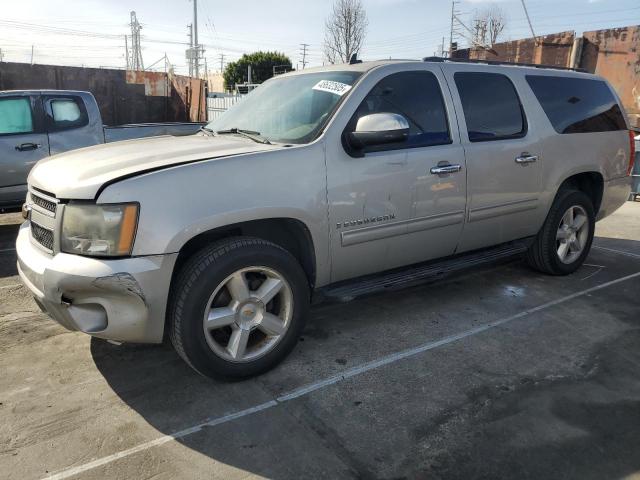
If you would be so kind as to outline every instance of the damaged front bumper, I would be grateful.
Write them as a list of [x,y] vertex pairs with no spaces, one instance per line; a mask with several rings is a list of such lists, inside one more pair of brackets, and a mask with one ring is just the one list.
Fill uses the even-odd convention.
[[78,330],[97,337],[120,342],[158,343],[162,341],[164,328],[166,307],[172,272],[178,254],[172,254],[109,260],[96,259],[62,253],[51,255],[43,251],[32,243],[28,221],[20,227],[16,245],[18,260],[18,271],[23,282],[33,294],[40,307],[59,323],[70,330]]

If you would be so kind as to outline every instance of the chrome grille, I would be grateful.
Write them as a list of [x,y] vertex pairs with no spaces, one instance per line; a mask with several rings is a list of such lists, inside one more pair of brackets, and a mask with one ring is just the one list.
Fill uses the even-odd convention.
[[31,199],[34,204],[52,213],[56,213],[56,203],[50,200],[48,200],[42,197],[37,195],[38,194],[31,193]]
[[45,228],[31,221],[31,232],[33,239],[41,245],[48,250],[53,251],[54,240],[53,231]]

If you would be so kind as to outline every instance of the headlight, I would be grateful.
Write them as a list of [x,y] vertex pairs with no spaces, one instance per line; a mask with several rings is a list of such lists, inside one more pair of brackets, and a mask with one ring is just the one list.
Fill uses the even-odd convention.
[[133,246],[137,225],[139,204],[110,204],[106,205],[76,204],[71,203],[65,206],[62,225],[61,246],[61,252],[92,256],[123,256],[130,255]]

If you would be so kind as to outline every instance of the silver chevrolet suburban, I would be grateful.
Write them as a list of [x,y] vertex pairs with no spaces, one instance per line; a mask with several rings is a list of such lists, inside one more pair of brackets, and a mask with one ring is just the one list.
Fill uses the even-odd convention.
[[207,376],[243,377],[266,371],[283,359],[298,341],[313,298],[342,299],[419,282],[462,268],[524,253],[532,268],[553,275],[567,275],[579,268],[590,250],[595,222],[614,212],[629,196],[634,141],[615,91],[601,77],[567,70],[426,59],[422,61],[357,62],[289,73],[269,80],[198,134],[180,138],[160,137],[85,148],[40,161],[29,175],[29,193],[17,242],[19,274],[44,311],[65,327],[112,341],[159,343],[168,337],[181,357],[197,371]]

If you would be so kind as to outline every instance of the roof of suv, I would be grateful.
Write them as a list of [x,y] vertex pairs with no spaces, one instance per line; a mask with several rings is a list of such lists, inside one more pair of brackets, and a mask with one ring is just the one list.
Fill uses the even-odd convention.
[[470,65],[475,65],[480,68],[487,67],[503,66],[507,68],[526,68],[536,70],[553,70],[563,72],[569,72],[588,73],[583,70],[549,65],[524,64],[520,63],[478,60],[467,60],[451,59],[436,57],[428,57],[424,59],[391,59],[371,61],[359,61],[356,63],[347,63],[337,64],[315,67],[290,72],[286,75],[306,73],[332,71],[348,71],[365,72],[377,67],[392,64],[403,64],[436,63],[451,65],[459,64]]

